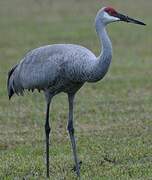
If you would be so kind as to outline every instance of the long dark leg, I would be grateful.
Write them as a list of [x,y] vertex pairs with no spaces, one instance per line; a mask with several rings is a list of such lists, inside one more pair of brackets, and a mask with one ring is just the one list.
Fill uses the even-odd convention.
[[69,106],[69,113],[68,126],[67,128],[69,132],[71,142],[72,146],[73,154],[75,163],[77,176],[80,177],[80,170],[77,156],[76,145],[74,134],[73,119],[73,106],[74,98],[74,94],[68,94]]
[[50,103],[51,102],[47,103],[46,116],[45,128],[46,140],[46,163],[47,173],[47,177],[49,177],[49,136],[50,132],[49,117],[49,113]]

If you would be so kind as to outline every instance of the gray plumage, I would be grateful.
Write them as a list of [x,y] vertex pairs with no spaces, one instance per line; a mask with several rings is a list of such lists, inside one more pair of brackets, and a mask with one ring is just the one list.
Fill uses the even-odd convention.
[[[99,80],[103,77],[109,66],[111,58],[111,53],[107,54],[103,62],[103,56],[97,58],[92,52],[85,48],[81,46],[69,44],[56,44],[54,45],[50,45],[41,47],[33,50],[28,53],[17,66],[13,67],[13,71],[10,76],[8,84],[8,90],[10,93],[10,89],[12,89],[14,93],[23,94],[24,89],[30,89],[49,90],[52,94],[56,94],[60,92],[69,92],[74,90],[78,86],[82,85],[86,82],[91,82]],[[10,98],[12,94],[9,93]]]
[[[47,104],[45,129],[46,135],[46,150],[47,154],[46,158],[47,164],[47,176],[49,176],[49,135],[50,131],[49,120],[49,109],[52,97],[60,92],[64,92],[68,94],[69,102],[69,110],[68,129],[72,145],[73,153],[76,166],[76,172],[78,177],[80,177],[80,169],[78,160],[76,152],[76,145],[74,136],[73,119],[73,104],[75,93],[82,87],[85,82],[95,82],[100,80],[104,77],[108,70],[112,57],[112,47],[111,42],[107,34],[105,27],[108,23],[121,20],[129,22],[128,16],[126,19],[112,8],[108,7],[109,8],[102,8],[97,14],[95,21],[96,32],[99,37],[100,43],[102,47],[102,50],[99,56],[97,57],[89,50],[86,48],[78,45],[68,44],[57,44],[44,46],[33,50],[27,53],[25,57],[16,65],[9,71],[8,77],[8,81],[7,86],[9,99],[14,93],[23,95],[24,90],[28,89],[33,91],[34,89],[43,90],[45,95]],[[136,23],[140,24],[136,19]],[[111,12],[113,12],[114,16]]]

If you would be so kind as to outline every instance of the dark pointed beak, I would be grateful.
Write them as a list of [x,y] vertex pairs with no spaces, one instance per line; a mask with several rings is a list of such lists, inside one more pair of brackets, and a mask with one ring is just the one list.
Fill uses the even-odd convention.
[[137,24],[142,25],[146,25],[146,24],[138,20],[134,19],[122,14],[118,13],[117,13],[116,17],[117,17],[121,20],[119,21],[124,21],[125,22]]

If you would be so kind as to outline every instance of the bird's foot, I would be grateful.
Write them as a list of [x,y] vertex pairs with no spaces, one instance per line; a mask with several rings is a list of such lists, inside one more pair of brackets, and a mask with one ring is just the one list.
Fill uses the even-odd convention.
[[[80,170],[81,164],[82,166],[82,161],[79,161],[78,166]],[[74,168],[73,166],[72,171],[77,171],[76,165],[74,165]]]

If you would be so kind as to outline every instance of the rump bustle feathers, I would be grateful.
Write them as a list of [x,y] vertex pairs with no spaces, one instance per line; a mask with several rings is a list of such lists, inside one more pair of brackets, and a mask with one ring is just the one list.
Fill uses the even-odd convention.
[[15,92],[18,96],[19,94],[23,95],[24,88],[22,88],[21,83],[18,77],[17,73],[18,63],[16,66],[15,64],[9,72],[8,72],[7,87],[9,99],[11,99],[11,98],[14,94]]
[[14,65],[10,71],[8,73],[7,86],[7,88],[9,99],[12,97],[15,92],[14,89],[14,84],[12,76],[14,71],[18,65]]

